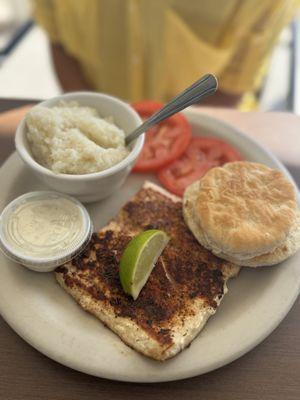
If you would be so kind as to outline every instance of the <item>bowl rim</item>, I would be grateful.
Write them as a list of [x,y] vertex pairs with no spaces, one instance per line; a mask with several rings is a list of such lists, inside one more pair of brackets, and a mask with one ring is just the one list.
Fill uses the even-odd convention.
[[[26,130],[25,123],[27,113],[19,123],[16,130],[15,139],[15,146],[18,153],[25,163],[38,172],[53,178],[60,179],[66,179],[71,181],[86,180],[92,180],[98,178],[106,177],[117,173],[125,168],[138,157],[142,149],[144,143],[145,137],[144,133],[137,138],[130,153],[122,160],[113,166],[102,171],[84,174],[72,174],[56,173],[38,163],[33,157],[23,144],[23,140],[27,141],[25,134]],[[110,100],[123,107],[135,119],[137,123],[142,124],[142,119],[138,114],[130,105],[130,104],[116,97],[107,94],[90,91],[77,91],[75,92],[70,92],[44,100],[36,104],[33,108],[40,106],[43,106],[51,108],[58,102],[65,99],[72,98],[73,101],[77,101],[74,97],[78,96],[78,101],[80,104],[80,98],[83,97],[100,98],[103,100]]]

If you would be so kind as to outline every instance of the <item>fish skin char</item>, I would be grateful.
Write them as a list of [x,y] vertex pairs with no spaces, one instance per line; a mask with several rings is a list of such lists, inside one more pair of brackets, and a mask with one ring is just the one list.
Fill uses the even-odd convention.
[[[112,221],[98,232],[93,234],[92,240],[85,251],[70,262],[56,269],[56,278],[62,287],[87,311],[94,315],[113,331],[130,347],[151,358],[158,360],[165,360],[174,356],[190,344],[204,326],[208,318],[215,313],[227,289],[226,282],[229,278],[238,275],[239,267],[218,258],[200,245],[190,232],[183,220],[181,199],[168,193],[155,184],[146,182],[140,191],[128,202],[123,207]],[[170,240],[136,301],[124,293],[119,280],[119,262],[124,249],[133,236],[147,229],[161,229],[170,236]]]

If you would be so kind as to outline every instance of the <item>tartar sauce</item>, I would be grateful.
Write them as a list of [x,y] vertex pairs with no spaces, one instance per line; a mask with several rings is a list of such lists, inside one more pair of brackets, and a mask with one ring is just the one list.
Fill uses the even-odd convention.
[[91,223],[86,209],[76,200],[70,197],[53,192],[32,192],[18,198],[8,205],[3,212],[1,216],[1,223],[0,236],[2,248],[6,254],[15,260],[27,266],[35,265],[35,270],[43,270],[43,264],[54,267],[67,261],[85,245],[90,238],[91,230]]
[[7,228],[7,239],[11,246],[27,255],[36,256],[51,257],[80,239],[83,232],[83,217],[80,209],[68,200],[64,199],[53,199],[49,200],[38,200],[19,206],[9,218]]

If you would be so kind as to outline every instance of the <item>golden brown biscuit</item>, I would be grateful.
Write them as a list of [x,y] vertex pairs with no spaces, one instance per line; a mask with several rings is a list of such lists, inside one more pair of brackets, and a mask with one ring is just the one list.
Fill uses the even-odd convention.
[[197,240],[205,247],[210,250],[219,257],[222,258],[239,266],[258,267],[263,266],[269,266],[277,264],[285,260],[295,254],[300,247],[300,212],[298,209],[296,222],[289,233],[285,241],[271,252],[247,259],[240,259],[226,255],[226,254],[218,252],[210,248],[205,238],[205,235],[201,228],[195,222],[193,215],[192,200],[197,193],[197,183],[190,186],[188,195],[189,201],[186,201],[183,209],[184,219]]
[[186,223],[200,243],[217,255],[240,265],[258,266],[275,264],[295,253],[300,244],[299,234],[300,230],[299,216],[296,221],[296,212],[297,208],[294,189],[292,185],[280,172],[256,163],[242,162],[234,162],[220,168],[216,168],[208,172],[205,177],[189,186],[184,194],[183,212]]

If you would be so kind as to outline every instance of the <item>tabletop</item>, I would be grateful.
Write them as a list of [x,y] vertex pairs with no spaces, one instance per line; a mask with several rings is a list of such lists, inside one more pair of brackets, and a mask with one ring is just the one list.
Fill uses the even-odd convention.
[[[97,378],[72,370],[53,361],[41,354],[25,342],[0,318],[0,400],[53,400],[120,399],[125,400],[146,399],[174,400],[182,398],[212,400],[250,400],[254,399],[273,400],[299,400],[300,396],[300,303],[299,298],[285,319],[273,333],[259,345],[241,358],[224,367],[201,376],[176,382],[149,384],[122,383]],[[204,108],[199,108],[199,112],[213,115],[234,125],[270,148],[285,164],[300,186],[300,117],[286,113],[246,113],[225,109]],[[0,128],[0,163],[13,151],[13,136],[3,133]],[[10,99],[0,100],[0,111],[22,105],[27,102]]]

